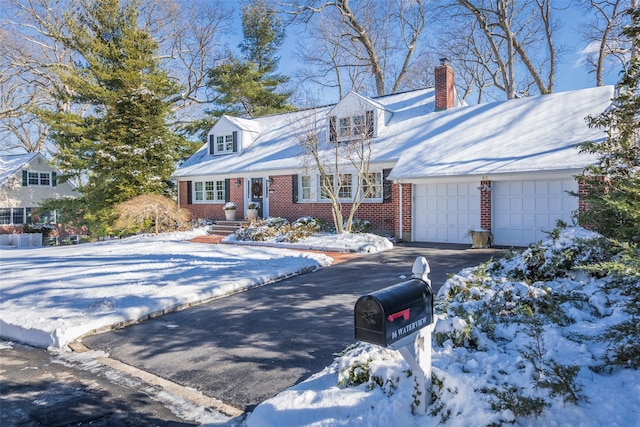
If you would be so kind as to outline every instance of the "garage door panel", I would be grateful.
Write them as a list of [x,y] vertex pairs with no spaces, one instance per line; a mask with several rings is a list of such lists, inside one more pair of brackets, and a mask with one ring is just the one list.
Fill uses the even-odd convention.
[[571,220],[572,212],[578,209],[578,199],[570,195],[566,191],[577,192],[577,182],[573,179],[557,179],[555,180],[540,180],[495,182],[492,187],[492,229],[495,244],[504,245],[525,246],[533,242],[546,238],[545,232],[553,229],[558,218],[567,222]]
[[480,224],[480,195],[476,188],[478,183],[466,183],[432,184],[414,185],[416,198],[414,205],[413,226],[415,241],[423,241],[457,243],[469,243],[468,232],[469,228],[477,228]]

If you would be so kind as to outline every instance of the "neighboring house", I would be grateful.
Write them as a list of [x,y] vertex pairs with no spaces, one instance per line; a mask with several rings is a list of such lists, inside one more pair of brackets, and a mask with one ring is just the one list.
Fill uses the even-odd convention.
[[[39,215],[34,214],[43,200],[52,198],[77,197],[76,189],[69,182],[58,183],[56,170],[51,167],[45,157],[38,152],[18,155],[6,155],[0,156],[0,234],[21,233],[24,224],[35,223],[48,223],[56,225],[59,223],[56,212],[44,212]],[[63,230],[58,230],[65,238],[67,233]],[[77,234],[73,230],[71,234]]]
[[[246,206],[251,201],[261,202],[261,216],[278,216],[293,220],[304,215],[331,219],[331,206],[319,189],[319,176],[308,164],[298,143],[310,129],[323,141],[333,145],[352,135],[364,133],[372,139],[372,168],[377,180],[375,195],[361,205],[355,217],[371,221],[374,229],[409,241],[469,243],[469,230],[481,228],[492,231],[494,244],[522,246],[545,237],[544,232],[553,229],[558,219],[570,222],[572,213],[579,208],[579,200],[567,192],[580,192],[575,177],[596,158],[579,152],[575,145],[588,140],[603,140],[604,133],[587,125],[586,116],[601,114],[610,104],[615,90],[610,86],[470,106],[456,105],[452,68],[445,62],[435,69],[436,87],[369,99],[351,91],[336,105],[251,119],[223,116],[209,132],[208,143],[177,169],[174,175],[179,184],[179,205],[191,210],[197,218],[224,219],[222,207],[225,201],[236,201],[240,213],[246,215]],[[354,175],[341,179],[348,184],[342,195],[347,202],[352,196]]]

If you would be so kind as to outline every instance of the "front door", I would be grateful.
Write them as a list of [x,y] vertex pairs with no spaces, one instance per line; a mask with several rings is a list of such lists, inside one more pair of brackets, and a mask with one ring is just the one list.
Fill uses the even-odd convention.
[[250,191],[251,201],[259,204],[258,217],[262,218],[264,210],[264,185],[263,178],[251,178],[251,186]]

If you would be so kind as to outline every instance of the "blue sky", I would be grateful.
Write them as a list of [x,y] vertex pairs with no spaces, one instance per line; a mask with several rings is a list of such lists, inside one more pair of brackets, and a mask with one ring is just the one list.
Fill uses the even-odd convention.
[[[589,20],[589,16],[583,16],[580,10],[575,5],[575,1],[556,1],[556,7],[562,7],[566,9],[554,11],[559,22],[559,27],[554,40],[557,49],[563,48],[565,51],[559,58],[556,71],[554,91],[561,92],[586,88],[595,86],[595,76],[588,73],[586,69],[579,64],[581,57],[580,52],[586,45],[579,33],[580,21]],[[287,38],[280,52],[279,72],[286,75],[292,75],[301,65],[294,57],[293,52],[296,47],[296,35],[294,31],[288,31]],[[243,37],[240,25],[240,10],[239,3],[235,0],[228,0],[228,2],[237,5],[237,12],[234,17],[237,21],[238,31],[234,34],[229,34],[228,41],[229,48],[237,53],[237,46]],[[616,84],[619,79],[618,70],[609,73],[604,76],[605,84]],[[336,99],[330,99],[326,102],[336,102]]]

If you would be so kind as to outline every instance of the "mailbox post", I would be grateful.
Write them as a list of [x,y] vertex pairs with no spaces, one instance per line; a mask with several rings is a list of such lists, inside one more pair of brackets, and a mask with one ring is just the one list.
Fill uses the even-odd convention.
[[431,337],[434,327],[433,294],[429,277],[430,267],[425,257],[419,257],[415,260],[412,271],[413,275],[411,280],[391,286],[361,297],[357,300],[354,310],[355,338],[358,340],[398,350],[414,372],[418,382],[417,387],[421,393],[415,412],[422,415],[426,412],[427,400],[430,404],[430,395],[427,391],[426,384],[431,382]]

